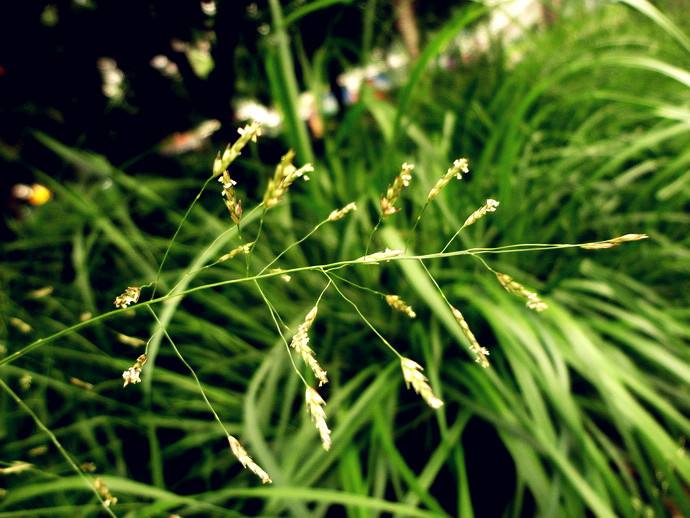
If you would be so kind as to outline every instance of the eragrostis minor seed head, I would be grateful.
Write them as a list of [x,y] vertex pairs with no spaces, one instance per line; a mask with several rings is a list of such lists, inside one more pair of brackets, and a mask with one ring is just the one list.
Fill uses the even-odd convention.
[[416,393],[420,395],[429,406],[434,409],[438,409],[444,404],[442,400],[435,396],[429,384],[426,376],[422,373],[423,369],[419,364],[408,358],[401,358],[401,366],[403,375],[407,388],[412,387]]

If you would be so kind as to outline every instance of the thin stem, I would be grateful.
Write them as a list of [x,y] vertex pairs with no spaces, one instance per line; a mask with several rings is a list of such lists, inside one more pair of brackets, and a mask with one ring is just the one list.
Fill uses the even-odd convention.
[[[164,296],[138,303],[137,306],[147,306],[167,301],[175,297],[182,297],[198,291],[234,284],[270,278],[281,275],[309,271],[321,271],[325,274],[330,270],[357,264],[368,264],[362,258],[343,260],[325,264],[303,266],[281,271],[268,272],[252,276],[232,279],[206,284],[175,292],[170,292]],[[547,245],[543,244],[532,244],[520,245],[528,248],[516,249],[515,245],[493,248],[476,248],[450,252],[419,255],[404,255],[392,257],[385,260],[388,262],[392,261],[437,259],[451,257],[468,255],[473,256],[492,253],[519,253],[531,251],[578,248],[584,245],[591,245],[604,242],[605,241],[580,243]],[[91,326],[103,320],[108,319],[129,311],[129,308],[122,308],[107,312],[82,322],[73,325],[46,337],[38,339],[19,350],[0,359],[0,366],[10,363],[38,348],[52,342],[61,337]]]
[[9,386],[5,381],[0,378],[0,385],[17,404],[33,419],[35,423],[50,439],[55,446],[71,467],[95,494],[107,514],[112,517],[116,518],[114,512],[108,507],[100,494],[90,479],[77,464],[59,441],[56,436],[40,419],[37,415]]
[[262,274],[291,249],[299,245],[314,234],[319,228],[330,220],[326,219],[317,224],[312,230],[305,235],[299,240],[293,243],[284,250],[279,254],[258,273]]
[[360,317],[368,326],[379,338],[398,358],[403,359],[403,357],[373,325],[362,313],[356,304],[351,300],[341,291],[337,285],[326,271],[322,269],[322,273],[332,282],[334,287],[344,300],[353,306],[353,307]]
[[447,243],[441,251],[441,253],[444,253],[451,244],[460,233],[465,227],[464,223],[455,233]]
[[[431,202],[427,199],[419,213],[412,228],[410,233],[411,235],[409,239],[411,240],[414,239],[415,234],[415,230],[416,230],[426,210],[430,203]],[[405,247],[405,253],[406,253],[409,245],[409,241],[408,243]]]
[[372,230],[369,236],[364,255],[367,255],[375,233],[381,224],[383,220],[383,216],[380,216],[376,224]]
[[182,227],[190,215],[191,211],[198,201],[208,185],[216,176],[212,175],[205,181],[194,199],[187,209],[167,247],[153,282],[153,288],[150,300],[154,299],[156,292],[158,283],[162,269],[166,261],[170,251]]
[[208,398],[204,389],[194,369],[186,360],[183,356],[167,331],[162,325],[153,309],[149,307],[147,307],[163,332],[181,362],[185,365],[192,375],[207,406],[229,440],[231,436],[227,429],[222,421]]
[[352,281],[344,277],[338,275],[332,272],[332,270],[327,270],[327,272],[331,276],[336,278],[361,290],[366,291],[378,296],[385,297],[387,296],[387,294],[373,289],[359,284]]
[[290,350],[290,347],[281,330],[278,321],[275,316],[273,307],[261,288],[258,282],[255,279],[254,283],[262,297],[268,308],[275,325],[280,337],[284,344],[290,360],[295,371],[302,381],[306,387],[310,386],[300,371],[295,362]]

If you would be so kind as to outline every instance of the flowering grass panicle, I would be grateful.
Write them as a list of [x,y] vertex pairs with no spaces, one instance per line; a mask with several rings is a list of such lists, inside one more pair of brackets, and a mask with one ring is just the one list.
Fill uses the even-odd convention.
[[228,145],[222,154],[219,153],[213,165],[213,176],[221,175],[240,154],[242,150],[250,141],[257,142],[257,138],[262,135],[261,126],[258,122],[253,122],[237,130],[240,136],[232,145]]
[[238,255],[243,254],[248,254],[251,252],[254,242],[249,242],[251,243],[246,243],[239,246],[233,249],[219,258],[217,262],[219,263],[227,261],[232,259]]
[[142,382],[140,377],[141,371],[147,360],[146,354],[141,354],[137,359],[135,363],[129,368],[123,372],[122,377],[124,381],[123,387],[125,387],[129,384],[136,384]]
[[648,238],[648,234],[636,234],[633,233],[620,236],[603,241],[592,243],[579,244],[580,248],[593,250],[600,249],[605,249],[612,248],[624,243],[634,241],[643,240]]
[[481,367],[486,368],[490,365],[487,357],[490,355],[489,351],[480,345],[475,337],[461,312],[452,305],[451,308],[453,315],[460,327],[462,332],[469,342],[470,344],[470,351],[474,354],[475,360]]
[[226,168],[222,173],[218,179],[222,186],[222,196],[231,218],[235,224],[239,225],[243,212],[241,201],[237,198],[235,189],[234,188],[237,182],[231,178],[228,170]]
[[274,176],[269,182],[264,197],[264,205],[266,209],[272,208],[280,202],[289,188],[298,178],[303,177],[306,182],[310,177],[306,174],[314,171],[313,165],[308,163],[300,168],[296,168],[292,163],[295,157],[295,152],[290,149],[281,159],[275,170]]
[[292,339],[290,345],[302,358],[305,363],[311,369],[315,376],[319,381],[319,387],[328,382],[327,373],[320,365],[316,359],[314,351],[309,346],[309,338],[308,333],[315,320],[318,310],[318,306],[314,306],[308,313],[303,323],[299,327]]
[[351,202],[346,205],[340,209],[333,210],[329,215],[327,219],[332,222],[337,221],[343,218],[352,211],[356,211],[357,207],[355,202]]
[[141,292],[141,287],[127,287],[125,291],[114,299],[114,305],[118,308],[126,308],[132,304],[136,304],[139,300]]
[[461,181],[463,173],[469,173],[469,163],[467,159],[463,158],[459,158],[454,161],[452,165],[440,179],[435,184],[427,195],[427,202],[430,202],[435,199],[451,180],[454,177]]
[[416,393],[420,395],[429,406],[434,409],[438,409],[444,404],[442,400],[435,396],[429,384],[426,376],[422,373],[423,369],[419,364],[408,358],[401,358],[401,366],[405,382],[408,389],[411,385]]
[[386,261],[392,258],[398,257],[404,253],[404,250],[398,249],[391,249],[387,248],[383,251],[377,252],[360,257],[357,261],[360,261],[364,263],[368,263],[377,264],[381,261]]
[[331,446],[331,432],[327,425],[325,412],[323,407],[325,402],[315,389],[307,386],[305,394],[305,399],[308,412],[320,436],[323,448],[328,451]]
[[235,457],[237,458],[244,468],[248,469],[258,477],[263,484],[267,484],[272,483],[272,481],[268,474],[257,464],[253,460],[248,454],[239,441],[234,437],[228,434],[228,440],[230,448]]
[[405,302],[399,295],[389,294],[384,297],[386,301],[390,307],[406,315],[410,318],[415,318],[416,314],[411,306],[405,303]]
[[495,212],[500,203],[493,199],[487,199],[484,205],[478,209],[473,212],[466,220],[463,225],[463,227],[467,227],[473,224],[477,221],[482,218],[488,213]]
[[383,218],[384,217],[392,215],[400,210],[394,206],[404,188],[408,187],[412,178],[412,173],[415,166],[406,162],[402,164],[400,173],[395,178],[393,182],[388,188],[384,196],[381,197],[380,204]]
[[97,491],[103,500],[103,504],[107,509],[118,503],[118,499],[112,495],[109,489],[105,483],[101,478],[96,478],[94,481],[94,486]]
[[547,304],[541,300],[538,294],[527,289],[521,284],[516,281],[510,276],[500,272],[496,272],[496,276],[500,284],[509,292],[525,299],[528,308],[538,312],[542,312],[548,308]]
[[146,344],[146,341],[139,338],[126,335],[122,333],[117,333],[117,337],[118,341],[126,345],[136,348],[140,347]]

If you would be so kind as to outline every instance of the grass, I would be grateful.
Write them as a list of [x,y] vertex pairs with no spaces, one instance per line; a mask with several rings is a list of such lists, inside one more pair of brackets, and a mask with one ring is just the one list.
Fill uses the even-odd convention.
[[[489,264],[539,290],[550,308],[535,315],[502,289],[472,256],[445,256],[428,263],[430,272],[491,353],[492,369],[478,369],[465,353],[466,341],[441,295],[418,261],[396,261],[384,267],[351,266],[347,280],[400,296],[415,308],[417,320],[392,312],[381,298],[335,279],[341,291],[391,343],[421,364],[446,405],[435,413],[402,387],[399,365],[345,301],[334,290],[324,297],[310,336],[330,377],[327,408],[334,446],[325,453],[302,407],[303,391],[259,291],[223,282],[246,273],[243,259],[196,271],[233,246],[233,230],[207,248],[231,224],[216,192],[204,195],[179,233],[160,278],[163,291],[215,284],[165,301],[157,314],[190,364],[228,431],[241,438],[257,462],[269,472],[275,484],[264,488],[232,458],[194,383],[160,334],[149,344],[150,362],[141,385],[122,391],[119,376],[141,352],[117,341],[116,332],[147,338],[156,327],[145,311],[117,310],[108,318],[70,328],[84,311],[103,314],[126,285],[150,282],[189,201],[208,174],[213,155],[199,156],[188,173],[199,181],[181,191],[182,180],[116,168],[104,158],[39,135],[38,139],[70,166],[88,172],[79,181],[56,183],[29,157],[22,158],[57,198],[15,225],[19,238],[4,247],[2,314],[20,317],[34,328],[26,335],[7,327],[3,379],[78,463],[90,461],[118,500],[115,513],[237,516],[246,514],[316,516],[339,512],[355,518],[389,513],[404,516],[542,515],[549,516],[621,516],[690,514],[690,466],[683,445],[689,426],[687,214],[688,44],[676,12],[661,12],[646,2],[632,1],[565,18],[521,42],[518,49],[500,49],[452,74],[433,69],[432,62],[454,32],[480,14],[476,7],[460,10],[432,39],[399,96],[381,100],[368,91],[325,136],[314,179],[265,216],[264,236],[249,259],[253,272],[307,233],[333,209],[355,200],[361,209],[336,225],[325,225],[275,264],[295,271],[287,284],[274,272],[260,282],[266,297],[291,330],[297,327],[327,282],[308,267],[361,256],[377,216],[378,198],[403,160],[416,163],[414,183],[404,196],[405,209],[376,233],[372,250],[409,247],[408,254],[440,250],[468,214],[492,196],[502,202],[497,212],[460,233],[457,249],[518,243],[582,242],[635,231],[649,233],[651,241],[606,251],[566,250],[484,255]],[[32,471],[6,477],[7,494],[0,503],[0,516],[96,514],[96,500],[28,414],[5,392],[1,400],[2,461],[31,461]],[[311,148],[295,115],[294,64],[286,34],[310,19],[307,9],[281,12],[278,2],[272,4],[280,48],[265,50],[275,98],[285,108],[302,164]],[[453,184],[427,209],[414,238],[410,233],[427,191],[456,155],[470,157],[472,173]],[[238,167],[240,186],[249,185],[251,175],[271,176],[259,148],[249,147]],[[505,451],[507,475],[485,488],[477,461],[490,465]],[[49,296],[32,300],[29,291],[50,284],[56,289]],[[61,334],[17,356],[24,345],[57,332]],[[496,439],[472,432],[479,422],[487,423]],[[93,391],[69,384],[72,376],[94,383]],[[520,62],[509,64],[508,50],[525,52]],[[34,378],[28,391],[17,387],[26,373]],[[46,444],[49,452],[32,457],[31,449]],[[508,495],[496,503],[493,492]]]

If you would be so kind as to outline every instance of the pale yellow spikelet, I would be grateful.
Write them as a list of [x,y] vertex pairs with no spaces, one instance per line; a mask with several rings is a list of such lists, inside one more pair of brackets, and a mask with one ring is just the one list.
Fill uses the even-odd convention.
[[33,468],[32,464],[22,461],[15,461],[11,463],[11,465],[0,469],[0,474],[5,475],[14,474],[18,474],[29,470]]
[[598,242],[588,243],[580,245],[580,248],[593,250],[600,249],[606,249],[615,247],[623,243],[634,241],[643,240],[648,238],[648,234],[626,234],[621,236]]
[[54,290],[53,286],[47,286],[42,288],[34,290],[28,293],[29,298],[38,299],[44,298],[52,294]]
[[80,464],[80,467],[84,472],[91,473],[95,472],[97,469],[96,463],[88,461]]
[[408,389],[411,385],[416,393],[420,395],[429,406],[434,409],[438,409],[444,404],[442,400],[435,396],[429,384],[426,376],[422,373],[423,369],[419,364],[408,358],[401,358],[401,366],[405,382]]
[[112,495],[109,489],[105,483],[102,479],[97,477],[94,481],[94,486],[103,500],[103,505],[107,508],[109,508],[117,503],[118,499]]
[[406,314],[410,318],[415,318],[416,314],[411,306],[405,303],[405,302],[399,295],[389,294],[384,298],[390,307],[400,312]]
[[227,208],[233,222],[237,225],[240,223],[243,212],[241,200],[238,199],[235,191],[236,181],[231,178],[228,170],[226,168],[221,174],[218,179],[222,186],[222,190],[221,195]]
[[313,349],[308,345],[310,340],[308,333],[315,320],[318,310],[318,306],[314,306],[308,313],[303,323],[301,323],[291,341],[290,345],[301,357],[307,366],[311,369],[315,376],[319,381],[319,387],[328,382],[327,373],[320,365],[316,359]]
[[33,378],[29,373],[22,375],[19,380],[19,384],[21,389],[25,391],[30,390],[33,379]]
[[388,188],[384,196],[381,197],[380,204],[383,217],[393,215],[400,210],[394,206],[404,188],[408,187],[412,178],[412,173],[415,167],[413,164],[403,163],[399,174],[395,178],[393,182]]
[[141,354],[137,359],[135,363],[129,368],[123,372],[122,377],[124,381],[123,387],[125,387],[129,384],[134,384],[141,383],[141,371],[147,360],[146,354]]
[[33,330],[32,326],[23,320],[17,317],[9,317],[9,323],[14,327],[24,334],[28,334]]
[[262,135],[261,125],[255,121],[237,130],[240,136],[232,145],[228,145],[223,153],[218,155],[214,162],[213,169],[213,176],[221,175],[240,154],[242,150],[250,141],[257,142],[257,138]]
[[366,263],[378,264],[378,262],[382,261],[386,261],[392,258],[397,257],[404,254],[404,250],[398,249],[390,249],[386,248],[385,250],[373,253],[359,258],[358,261]]
[[340,209],[334,210],[330,213],[328,217],[328,221],[337,221],[343,218],[352,211],[356,211],[357,207],[355,202],[351,202],[346,205]]
[[454,161],[452,165],[440,179],[435,184],[430,191],[427,197],[427,202],[431,202],[446,186],[454,177],[461,181],[463,173],[469,173],[469,163],[467,159],[463,158],[459,158]]
[[229,252],[220,257],[218,260],[219,263],[232,259],[238,255],[243,254],[248,254],[251,252],[254,242],[250,242],[239,246],[233,249]]
[[302,178],[307,182],[309,179],[308,173],[313,172],[314,168],[312,164],[306,164],[300,168],[296,168],[292,163],[295,156],[294,150],[289,150],[281,159],[275,170],[274,177],[270,180],[265,193],[263,202],[266,209],[272,208],[280,202],[289,188],[297,179]]
[[459,325],[462,332],[470,344],[470,351],[474,354],[475,360],[481,367],[486,368],[490,365],[487,357],[490,355],[489,351],[480,345],[475,337],[461,312],[455,307],[451,306],[452,313]]
[[91,383],[87,382],[75,377],[71,377],[69,381],[72,385],[82,388],[86,390],[92,390],[94,386]]
[[323,407],[325,402],[318,392],[311,387],[307,387],[305,394],[305,399],[308,412],[320,436],[323,448],[328,451],[331,446],[331,432],[327,424],[325,411]]
[[542,312],[549,307],[545,302],[541,300],[538,294],[527,289],[521,284],[516,281],[510,276],[500,272],[496,272],[496,276],[500,284],[509,292],[525,299],[528,308],[538,312]]
[[146,341],[139,338],[126,335],[122,333],[117,333],[117,338],[121,343],[137,348],[142,346],[146,344]]
[[115,298],[114,305],[118,308],[125,308],[132,304],[136,304],[139,300],[141,292],[141,287],[130,287],[132,286],[126,288],[124,292]]
[[464,228],[473,224],[477,221],[482,218],[488,213],[495,212],[500,203],[493,199],[487,199],[484,205],[478,209],[473,212],[466,220],[463,225]]
[[47,445],[41,445],[35,447],[28,450],[28,455],[31,457],[37,457],[43,455],[48,452],[49,449]]
[[267,484],[272,483],[272,481],[268,474],[257,464],[253,460],[237,439],[232,436],[228,436],[229,445],[233,454],[237,458],[244,468],[248,469],[260,479],[263,484]]

